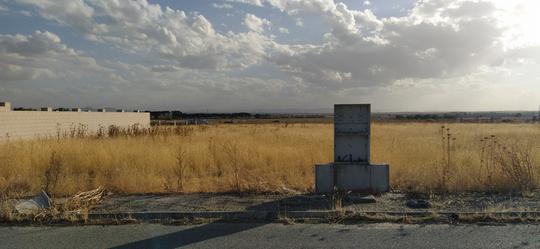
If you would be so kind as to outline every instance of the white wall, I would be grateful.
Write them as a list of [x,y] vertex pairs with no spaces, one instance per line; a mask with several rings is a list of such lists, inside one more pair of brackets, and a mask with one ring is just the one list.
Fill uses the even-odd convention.
[[4,112],[11,111],[11,103],[9,102],[0,102],[0,112]]
[[30,111],[8,111],[6,112],[0,112],[0,141],[8,139],[31,138],[51,136],[56,136],[58,131],[67,132],[81,124],[85,125],[89,133],[94,133],[98,130],[100,126],[106,128],[111,125],[115,125],[121,127],[126,128],[131,125],[138,124],[146,127],[150,125],[150,117],[149,113],[94,112],[52,112]]

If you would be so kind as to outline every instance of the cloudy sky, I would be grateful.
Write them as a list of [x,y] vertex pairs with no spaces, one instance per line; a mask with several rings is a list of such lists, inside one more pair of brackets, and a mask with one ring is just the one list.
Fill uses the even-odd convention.
[[376,111],[430,111],[537,110],[540,100],[540,0],[431,0],[427,1],[401,0],[360,1],[356,0],[191,0],[0,0],[0,100],[10,100],[17,106],[82,106],[154,109],[177,109],[185,111],[308,111],[332,108],[333,103],[372,103]]

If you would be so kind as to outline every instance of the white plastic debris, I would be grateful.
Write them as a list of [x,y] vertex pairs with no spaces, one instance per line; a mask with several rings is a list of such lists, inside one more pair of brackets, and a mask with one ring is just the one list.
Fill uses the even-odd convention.
[[51,200],[45,191],[42,190],[40,194],[31,199],[22,201],[15,205],[15,210],[20,213],[23,214],[33,214],[45,209],[49,208],[51,205]]
[[377,201],[374,195],[366,195],[368,196],[363,195],[349,194],[345,199],[350,202],[357,204],[363,204],[372,203],[376,203]]

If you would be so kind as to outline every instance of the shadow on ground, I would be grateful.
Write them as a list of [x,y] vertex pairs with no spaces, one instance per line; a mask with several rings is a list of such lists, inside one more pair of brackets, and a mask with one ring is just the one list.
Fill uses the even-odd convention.
[[223,225],[226,220],[220,220],[207,224],[181,231],[141,240],[114,247],[114,249],[143,248],[162,248],[167,249],[181,247],[219,237],[226,236],[236,233],[263,226],[279,218],[279,214],[289,211],[325,210],[330,207],[328,198],[324,196],[310,195],[301,195],[297,196],[288,197],[251,206],[245,209],[249,211],[273,211],[271,216],[267,216],[265,220],[259,221],[259,223],[240,223],[231,225],[230,223],[226,226]]
[[320,195],[297,195],[299,196],[294,196],[283,198],[277,200],[266,202],[256,205],[251,206],[246,208],[246,210],[255,211],[273,211],[281,213],[284,213],[288,211],[297,211],[320,210],[326,210],[330,209],[330,204],[329,200],[326,196]]
[[258,223],[236,224],[224,226],[223,223],[217,222],[212,223],[173,233],[158,236],[142,240],[129,243],[115,247],[111,247],[114,249],[143,249],[156,248],[169,249],[181,247],[211,239],[219,237],[226,236],[251,229],[265,225],[266,223]]

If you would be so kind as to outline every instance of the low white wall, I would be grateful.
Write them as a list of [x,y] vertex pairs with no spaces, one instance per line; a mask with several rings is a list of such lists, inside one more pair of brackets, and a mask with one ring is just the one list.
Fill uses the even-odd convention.
[[101,127],[107,128],[111,125],[113,125],[125,128],[137,124],[146,127],[150,125],[150,117],[149,113],[95,112],[51,112],[29,111],[8,111],[6,112],[0,112],[0,141],[8,139],[33,138],[40,137],[55,136],[60,132],[65,133],[77,128],[80,124],[86,126],[88,133],[93,134]]

